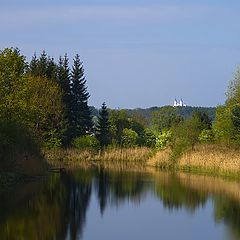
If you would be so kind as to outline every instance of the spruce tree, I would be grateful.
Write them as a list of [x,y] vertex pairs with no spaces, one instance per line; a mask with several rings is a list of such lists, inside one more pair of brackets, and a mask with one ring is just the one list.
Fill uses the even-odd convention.
[[47,78],[51,80],[56,80],[57,78],[57,66],[55,62],[54,63],[54,58],[50,58],[49,55],[48,57],[45,51],[44,50],[38,59],[35,52],[29,65],[29,71],[28,71],[31,75],[39,77],[43,77]]
[[47,77],[48,60],[47,55],[45,51],[43,51],[39,58],[38,63],[37,71],[37,75],[43,77]]
[[70,126],[71,118],[70,120],[71,108],[71,102],[72,104],[71,95],[71,88],[70,77],[69,60],[66,54],[65,54],[64,58],[60,57],[59,60],[57,70],[57,81],[62,91],[62,100],[65,108],[64,109],[64,123],[65,127],[63,135],[63,142],[64,146],[69,144],[71,140],[70,133]]
[[84,74],[84,70],[82,62],[80,60],[80,56],[77,54],[74,59],[74,61],[71,73],[71,81],[72,85],[71,90],[72,96],[70,120],[71,134],[72,138],[78,137],[83,135],[90,131],[92,126],[91,113],[91,112],[88,105],[88,100],[90,96],[87,90],[86,84],[86,80]]
[[32,74],[33,76],[37,76],[38,74],[38,61],[36,53],[34,53],[34,54],[29,65],[29,67],[28,72]]
[[100,143],[101,147],[103,147],[107,146],[110,142],[110,130],[109,115],[106,104],[105,105],[105,101],[102,105],[101,109],[99,114],[97,127],[96,132],[96,136]]

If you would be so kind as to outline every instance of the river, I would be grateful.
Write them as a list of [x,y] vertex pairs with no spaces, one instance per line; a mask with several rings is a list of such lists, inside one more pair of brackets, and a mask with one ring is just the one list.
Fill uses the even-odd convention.
[[193,240],[235,240],[240,239],[240,182],[211,177],[188,174],[151,171],[147,172],[131,171],[108,171],[101,169],[93,169],[91,170],[79,170],[71,172],[50,174],[38,181],[16,186],[0,192],[0,239],[13,240],[89,240],[131,240],[135,239],[140,240],[146,239],[151,240],[163,239],[168,240],[176,239]]

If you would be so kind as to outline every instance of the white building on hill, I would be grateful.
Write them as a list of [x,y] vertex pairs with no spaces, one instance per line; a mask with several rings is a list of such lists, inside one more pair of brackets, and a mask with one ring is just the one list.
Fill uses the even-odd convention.
[[186,105],[181,98],[180,102],[179,100],[178,102],[176,98],[174,101],[173,107],[180,107],[178,106],[183,107],[187,106]]

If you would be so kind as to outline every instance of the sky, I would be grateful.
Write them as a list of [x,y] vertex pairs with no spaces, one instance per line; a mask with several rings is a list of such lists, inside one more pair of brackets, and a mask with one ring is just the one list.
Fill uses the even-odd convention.
[[110,108],[143,108],[155,106],[172,105],[175,98],[184,100],[187,105],[194,106],[215,106],[224,103],[228,84],[240,63],[240,0],[234,0],[147,0],[36,0],[0,0],[0,50],[9,47],[18,47],[24,55],[30,60],[35,51],[38,55],[44,50],[57,60],[59,56],[67,53],[71,60],[75,54],[79,53],[84,66],[88,89],[90,95],[89,104],[99,108],[104,101]]

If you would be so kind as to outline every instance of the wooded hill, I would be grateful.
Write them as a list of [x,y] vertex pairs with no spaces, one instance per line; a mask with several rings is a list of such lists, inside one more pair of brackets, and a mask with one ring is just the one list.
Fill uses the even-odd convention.
[[[214,122],[215,118],[216,107],[199,107],[187,106],[185,107],[176,107],[174,108],[178,115],[179,115],[185,119],[186,119],[191,117],[192,113],[197,111],[204,112],[208,115],[210,120]],[[167,109],[172,108],[171,106],[160,106],[162,107],[153,106],[155,107],[145,108],[125,109],[130,116],[140,116],[144,117],[147,121],[150,120],[154,112],[163,112]],[[98,114],[99,110],[98,109],[92,106],[90,107],[92,116],[98,116],[99,112]]]

